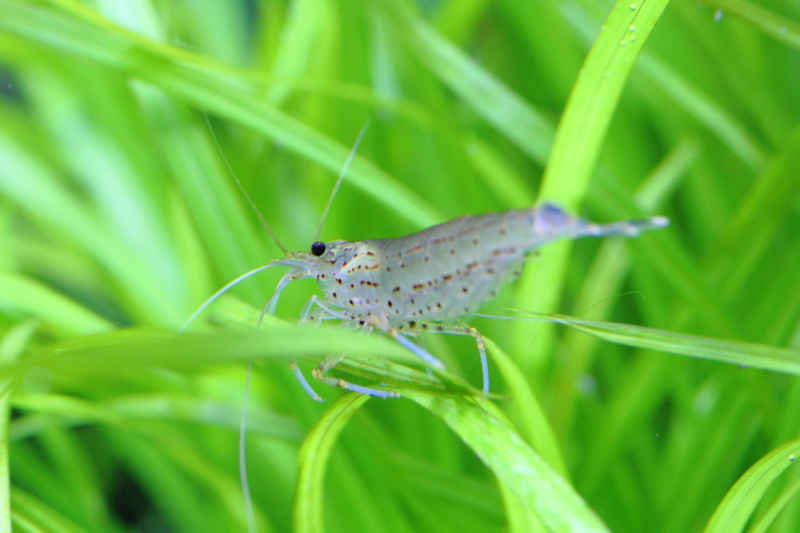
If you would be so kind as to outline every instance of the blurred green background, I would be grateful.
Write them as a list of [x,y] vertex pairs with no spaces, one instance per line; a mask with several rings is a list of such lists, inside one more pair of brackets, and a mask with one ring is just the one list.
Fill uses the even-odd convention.
[[[489,314],[520,317],[506,308],[565,314],[767,346],[800,348],[800,27],[797,1],[672,0],[648,37],[631,24],[621,46],[645,46],[632,69],[597,74],[624,85],[621,95],[599,96],[575,114],[578,134],[553,149],[556,131],[590,48],[602,32],[613,3],[587,0],[225,0],[0,0],[0,361],[5,365],[72,347],[81,357],[66,360],[57,372],[38,366],[4,374],[2,475],[12,492],[0,487],[0,530],[13,521],[15,531],[247,531],[237,452],[247,359],[254,356],[248,423],[248,468],[258,531],[291,531],[298,478],[298,452],[305,436],[330,405],[311,402],[292,376],[286,362],[297,355],[306,374],[325,354],[298,351],[303,332],[260,338],[273,351],[225,351],[224,337],[250,327],[284,271],[270,270],[240,285],[192,326],[217,340],[205,347],[169,337],[213,291],[237,276],[282,255],[234,183],[223,156],[288,250],[308,250],[328,195],[357,134],[369,118],[369,129],[322,230],[321,240],[398,237],[458,216],[532,206],[539,194],[551,148],[564,162],[583,162],[585,173],[548,170],[543,195],[599,223],[656,214],[670,216],[672,226],[628,242],[584,240],[527,262],[525,274],[482,310]],[[472,323],[514,360],[518,380],[539,399],[570,483],[613,532],[701,532],[726,493],[751,464],[800,433],[800,383],[790,370],[775,372],[607,343],[551,323],[473,318]],[[489,468],[438,417],[407,399],[372,400],[357,411],[316,473],[324,477],[324,523],[327,531],[548,531],[539,518],[516,508]],[[800,531],[797,473],[791,469],[757,491],[752,531]],[[456,374],[478,387],[481,369],[472,339],[429,336],[425,343]],[[549,429],[520,400],[495,399],[530,442]],[[286,288],[276,314],[293,324],[316,285],[307,279]],[[736,506],[726,514],[741,521],[713,531],[741,531],[750,513]],[[515,396],[493,362],[493,392]],[[592,108],[614,112],[609,127],[590,121]],[[343,391],[314,382],[319,394],[331,401]],[[165,331],[154,344],[129,343]]]

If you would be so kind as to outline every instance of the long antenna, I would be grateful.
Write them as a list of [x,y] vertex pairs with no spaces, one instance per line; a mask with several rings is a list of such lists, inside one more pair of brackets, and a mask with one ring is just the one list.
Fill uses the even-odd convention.
[[317,241],[323,224],[328,214],[334,199],[347,171],[366,132],[372,120],[368,119],[362,128],[350,152],[343,168],[337,180],[326,205],[314,236],[313,241]]
[[210,132],[214,142],[227,168],[234,179],[238,187],[243,194],[247,201],[257,214],[262,224],[276,244],[280,248],[284,255],[288,255],[288,251],[281,243],[269,224],[266,221],[237,177],[219,143],[212,126],[208,115],[204,108],[204,113],[208,126]]
[[177,333],[182,333],[194,319],[212,303],[231,288],[240,282],[262,271],[274,266],[274,262],[259,267],[239,276],[227,284],[215,293],[202,304],[184,323],[179,329]]

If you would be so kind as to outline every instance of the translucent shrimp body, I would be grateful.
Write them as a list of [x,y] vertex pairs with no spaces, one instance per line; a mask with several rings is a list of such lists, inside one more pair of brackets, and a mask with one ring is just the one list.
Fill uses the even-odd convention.
[[445,322],[473,313],[509,279],[519,275],[526,254],[551,241],[560,238],[598,237],[616,235],[636,238],[641,232],[669,225],[665,217],[598,225],[581,218],[571,216],[553,204],[544,204],[534,209],[461,217],[402,238],[359,241],[334,241],[326,244],[324,253],[319,256],[306,252],[295,253],[274,263],[293,266],[292,279],[314,277],[326,295],[324,301],[337,310],[337,316],[364,323],[381,324],[408,331],[428,322]]
[[[292,280],[314,277],[324,293],[324,298],[313,297],[303,312],[303,319],[336,318],[367,329],[376,328],[388,333],[433,366],[444,368],[437,359],[404,337],[403,333],[415,336],[422,330],[471,336],[476,339],[482,360],[485,393],[489,390],[488,372],[482,338],[474,328],[448,324],[459,317],[473,313],[506,282],[519,275],[526,255],[544,244],[560,238],[619,236],[636,237],[642,232],[667,226],[668,219],[660,217],[599,225],[568,214],[558,206],[547,203],[531,209],[462,217],[401,238],[347,242],[315,243],[311,252],[297,252],[270,264],[293,267],[280,283],[271,303],[274,304],[280,291]],[[336,362],[320,367],[313,375],[325,382],[377,396],[392,395],[324,377],[324,372]]]

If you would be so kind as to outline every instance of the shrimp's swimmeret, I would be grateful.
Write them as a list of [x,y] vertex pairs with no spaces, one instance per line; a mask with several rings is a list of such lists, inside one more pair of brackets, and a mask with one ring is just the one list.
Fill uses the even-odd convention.
[[[301,320],[335,318],[366,329],[377,328],[389,334],[433,366],[444,368],[437,358],[404,337],[424,331],[469,335],[476,339],[481,356],[484,376],[484,393],[489,391],[485,353],[480,335],[474,328],[452,324],[459,317],[474,313],[484,301],[493,297],[502,285],[520,274],[526,255],[546,243],[561,238],[618,236],[635,237],[644,231],[665,227],[670,223],[664,216],[599,225],[568,214],[556,205],[546,203],[531,209],[462,217],[401,238],[360,241],[314,242],[310,252],[296,252],[263,267],[281,265],[293,268],[281,281],[268,306],[273,308],[282,289],[291,281],[315,277],[325,297],[313,296],[302,313]],[[396,396],[388,391],[363,387],[325,377],[324,372],[336,363],[322,363],[314,373],[318,380],[380,397]],[[318,398],[293,365],[301,382],[313,397]],[[220,290],[203,308],[222,292]]]

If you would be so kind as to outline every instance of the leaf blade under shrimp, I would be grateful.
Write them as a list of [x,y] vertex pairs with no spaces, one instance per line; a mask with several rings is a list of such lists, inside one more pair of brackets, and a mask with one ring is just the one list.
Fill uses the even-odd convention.
[[[428,386],[435,389],[428,391],[416,386],[412,388],[392,388],[442,419],[487,465],[510,491],[523,509],[532,513],[553,531],[588,532],[607,532],[608,530],[570,485],[527,444],[501,410],[493,404],[476,396],[448,393],[442,395],[434,378],[418,371],[407,369],[420,384],[429,378]],[[300,476],[294,510],[295,530],[312,533],[323,532],[324,477],[330,453],[344,426],[354,413],[369,397],[348,392],[341,395],[326,411],[310,432],[300,452]],[[346,359],[340,364],[349,372],[359,375],[363,372],[381,374],[383,366],[391,362],[376,359],[368,362]],[[390,379],[398,377],[385,374]],[[379,366],[371,367],[372,362]]]

